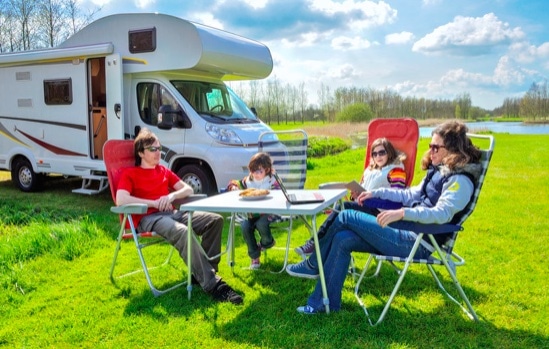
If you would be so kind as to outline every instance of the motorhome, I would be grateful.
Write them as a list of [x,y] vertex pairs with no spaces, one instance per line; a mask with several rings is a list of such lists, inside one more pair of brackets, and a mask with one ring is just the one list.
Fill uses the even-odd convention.
[[141,128],[147,127],[157,134],[162,144],[162,163],[175,172],[198,192],[214,193],[225,187],[230,179],[244,177],[249,160],[257,150],[257,141],[261,133],[270,130],[225,83],[225,81],[263,79],[272,72],[273,62],[269,49],[261,43],[227,32],[168,15],[167,14],[113,14],[95,21],[55,48],[0,54],[0,170],[11,171],[12,181],[23,191],[39,190],[45,177],[52,175],[75,176],[82,178],[82,186],[73,192],[88,194],[98,193],[108,187],[103,158],[103,145],[107,139],[133,139]]

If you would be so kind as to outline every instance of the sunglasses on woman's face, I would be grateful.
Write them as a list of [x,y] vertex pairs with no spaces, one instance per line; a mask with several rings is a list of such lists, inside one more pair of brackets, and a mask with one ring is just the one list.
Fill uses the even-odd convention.
[[161,146],[155,147],[157,146],[152,146],[144,148],[150,152],[154,152],[153,153],[161,150]]
[[377,152],[375,152],[375,151],[371,153],[372,157],[374,158],[378,156],[383,156],[387,155],[387,154],[386,150],[381,150]]
[[434,153],[439,153],[437,152],[441,149],[439,148],[445,148],[445,146],[444,145],[430,144],[429,145],[429,149]]

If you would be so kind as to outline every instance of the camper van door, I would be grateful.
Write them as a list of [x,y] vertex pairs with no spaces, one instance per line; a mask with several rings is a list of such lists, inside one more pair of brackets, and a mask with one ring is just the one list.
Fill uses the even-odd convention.
[[124,110],[121,109],[124,107],[123,100],[123,66],[121,56],[118,54],[113,54],[106,57],[105,72],[106,70],[106,101],[107,113],[108,139],[124,139],[124,123],[123,116]]

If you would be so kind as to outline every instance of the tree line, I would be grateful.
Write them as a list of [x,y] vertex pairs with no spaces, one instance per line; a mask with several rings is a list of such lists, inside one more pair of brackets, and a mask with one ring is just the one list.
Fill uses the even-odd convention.
[[247,104],[254,107],[260,117],[267,123],[280,123],[312,121],[318,120],[327,122],[342,121],[368,121],[375,118],[411,117],[418,119],[448,118],[471,119],[478,119],[492,115],[492,111],[473,106],[470,95],[466,93],[457,96],[453,99],[433,99],[410,97],[404,97],[389,89],[380,90],[372,88],[352,87],[340,87],[332,91],[329,85],[321,83],[317,93],[317,104],[309,103],[309,96],[303,82],[296,86],[280,83],[276,76],[262,81],[254,81],[236,84],[232,87],[240,96],[244,98]]
[[493,110],[500,115],[511,118],[523,118],[535,122],[547,121],[549,114],[549,87],[546,79],[541,83],[533,83],[523,97],[505,98],[502,106]]
[[13,52],[55,47],[88,24],[92,21],[99,8],[87,13],[80,8],[77,0],[0,0],[0,53]]
[[[549,112],[549,94],[547,82],[533,83],[530,89],[521,97],[506,98],[501,106],[490,111],[472,105],[469,93],[463,93],[452,99],[431,99],[420,97],[404,97],[389,89],[376,89],[368,87],[342,87],[332,90],[329,85],[321,83],[317,91],[317,103],[311,104],[304,81],[294,85],[287,83],[282,83],[274,76],[264,80],[233,84],[233,88],[244,98],[248,105],[253,106],[264,121],[271,123],[303,122],[313,120],[332,122],[340,120],[367,121],[372,118],[411,117],[418,119],[444,118],[477,119],[490,116],[518,117],[536,121],[548,120]],[[98,7],[89,12],[84,12],[78,5],[78,0],[0,0],[0,53],[55,47],[91,22],[101,9]]]

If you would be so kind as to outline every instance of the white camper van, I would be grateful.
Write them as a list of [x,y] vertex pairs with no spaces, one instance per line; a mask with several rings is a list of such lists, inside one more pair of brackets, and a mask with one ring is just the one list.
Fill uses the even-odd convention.
[[213,193],[226,186],[230,179],[244,177],[249,159],[257,150],[257,141],[261,133],[270,130],[223,81],[259,79],[267,77],[273,69],[272,57],[267,47],[259,43],[230,33],[163,14],[117,14],[96,20],[56,48],[23,52],[0,54],[0,170],[11,171],[12,180],[23,191],[39,190],[44,177],[50,174],[83,177],[82,187],[74,192],[89,194],[97,193],[108,187],[101,148],[107,139],[133,139],[142,127],[146,127],[154,131],[162,142],[162,163],[175,172],[198,192]]

